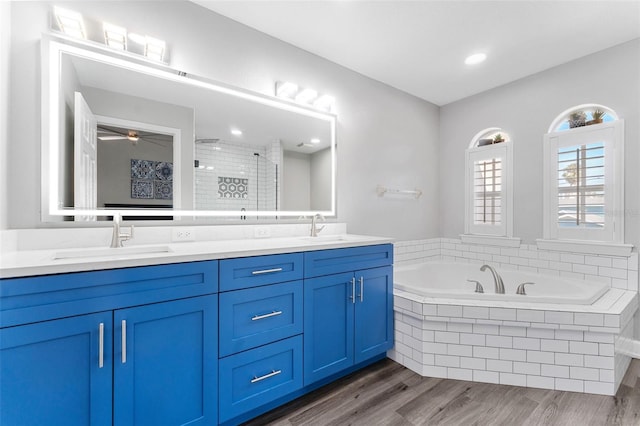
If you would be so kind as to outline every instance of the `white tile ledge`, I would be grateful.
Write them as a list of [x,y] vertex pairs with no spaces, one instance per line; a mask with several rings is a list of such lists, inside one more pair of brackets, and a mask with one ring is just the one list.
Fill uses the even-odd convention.
[[520,302],[522,303],[463,299],[433,298],[422,296],[396,289],[394,289],[394,296],[403,298],[413,302],[424,304],[437,305],[445,305],[501,309],[559,312],[590,313],[607,314],[620,315],[629,304],[638,304],[638,296],[637,292],[612,288],[599,299],[591,305],[555,304],[532,303]]
[[463,243],[472,244],[495,246],[506,247],[520,247],[521,243],[521,239],[514,237],[492,236],[486,235],[482,235],[460,234],[460,238]]
[[614,243],[589,241],[537,239],[536,242],[538,249],[544,250],[569,252],[576,253],[600,255],[619,256],[630,257],[634,246],[630,244]]

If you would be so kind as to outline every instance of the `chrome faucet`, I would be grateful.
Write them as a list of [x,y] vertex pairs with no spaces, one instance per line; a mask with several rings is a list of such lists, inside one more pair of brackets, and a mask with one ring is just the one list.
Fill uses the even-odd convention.
[[492,266],[485,264],[481,266],[480,270],[483,272],[487,269],[492,273],[494,279],[495,291],[496,294],[505,294],[505,291],[503,281],[501,277],[498,273]]
[[326,226],[317,227],[316,223],[318,219],[324,220],[324,217],[318,213],[318,214],[313,215],[311,221],[310,236],[313,237],[317,237],[319,232],[321,232],[325,227]]
[[121,229],[121,222],[122,218],[119,212],[115,212],[113,215],[113,227],[112,238],[110,247],[113,248],[123,247],[123,241],[129,240],[134,237],[134,227],[132,224],[130,227],[130,231],[127,233],[122,233],[120,227]]

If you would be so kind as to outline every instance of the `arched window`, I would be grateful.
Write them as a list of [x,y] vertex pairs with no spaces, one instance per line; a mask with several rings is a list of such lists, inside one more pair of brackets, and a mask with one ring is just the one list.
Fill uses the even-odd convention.
[[567,109],[557,116],[549,128],[548,133],[557,132],[590,125],[610,122],[619,120],[617,114],[611,109],[603,105],[595,104],[583,104]]
[[466,182],[465,201],[465,235],[481,235],[499,237],[512,237],[512,143],[509,134],[500,128],[492,127],[483,130],[475,135],[471,141],[465,155]]
[[623,122],[611,108],[595,104],[574,106],[564,111],[552,122],[548,132],[544,137],[544,231],[546,239],[557,240],[583,240],[603,242],[622,243],[624,238],[623,210],[624,182],[623,178],[624,156],[624,135]]

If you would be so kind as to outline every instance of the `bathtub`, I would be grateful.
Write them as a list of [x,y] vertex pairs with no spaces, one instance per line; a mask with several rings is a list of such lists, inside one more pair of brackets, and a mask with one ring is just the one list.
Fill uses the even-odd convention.
[[[417,264],[397,266],[394,269],[394,288],[400,290],[427,297],[453,299],[495,300],[500,301],[513,302],[590,305],[610,289],[606,284],[580,280],[570,279],[562,277],[509,270],[497,269],[504,282],[505,294],[496,294],[494,290],[494,280],[490,271],[480,272],[480,264],[474,264],[447,262],[427,262]],[[535,284],[526,286],[526,295],[516,295],[516,287],[523,282],[531,282]],[[484,289],[484,293],[475,293],[475,283],[468,282],[467,279],[480,281]]]

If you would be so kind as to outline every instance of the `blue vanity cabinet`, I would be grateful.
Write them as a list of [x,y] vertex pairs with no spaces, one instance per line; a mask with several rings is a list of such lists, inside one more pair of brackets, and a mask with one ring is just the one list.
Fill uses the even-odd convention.
[[203,296],[114,311],[114,425],[120,425],[209,425],[217,422],[217,320],[218,295]]
[[217,420],[217,363],[218,261],[197,262],[0,280],[0,425],[50,425],[215,424]]
[[112,425],[112,311],[92,314],[0,329],[0,425],[63,425],[67,426]]
[[[305,254],[305,276],[314,274],[325,274],[332,271],[337,273],[320,276],[304,278],[304,382],[306,386],[333,375],[352,366],[384,353],[393,346],[393,312],[392,245],[386,244],[373,246],[312,252]],[[346,272],[350,265],[370,266],[370,268]]]
[[220,260],[220,283],[219,402],[219,422],[225,424],[238,424],[273,407],[276,401],[300,390],[303,385],[303,347],[302,343],[303,321],[303,253],[293,253]]

